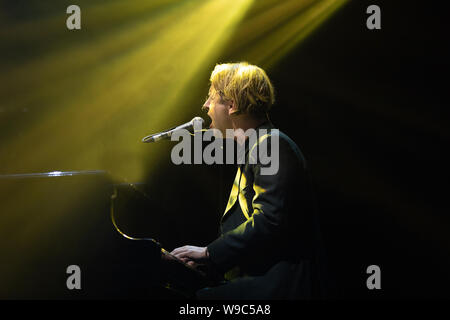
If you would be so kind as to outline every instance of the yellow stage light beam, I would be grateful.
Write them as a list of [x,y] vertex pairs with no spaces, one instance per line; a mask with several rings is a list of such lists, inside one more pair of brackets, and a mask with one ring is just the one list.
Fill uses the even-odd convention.
[[273,54],[268,54],[261,58],[263,64],[270,68],[278,62],[279,60],[300,43],[322,24],[328,18],[345,4],[349,0],[324,0],[315,5],[308,8],[296,19],[282,26],[277,33],[279,34],[265,40],[269,43],[272,39],[274,41],[273,50]]
[[[219,53],[222,45],[231,34],[234,26],[250,4],[250,0],[236,1],[232,7],[224,0],[216,1],[187,1],[184,8],[180,7],[177,15],[173,12],[161,18],[160,24],[150,21],[148,26],[138,30],[151,33],[146,37],[142,37],[141,43],[132,49],[125,47],[114,56],[102,64],[95,52],[107,53],[113,46],[111,37],[95,43],[85,43],[81,49],[56,56],[34,67],[26,68],[36,74],[47,69],[56,69],[49,74],[44,72],[44,85],[34,88],[34,92],[22,102],[14,101],[22,105],[42,103],[46,106],[42,115],[20,136],[9,143],[5,149],[31,150],[32,157],[24,157],[10,164],[9,168],[40,168],[49,163],[63,164],[58,169],[105,168],[121,176],[140,177],[147,164],[140,163],[142,149],[138,139],[151,128],[156,128],[162,123],[176,123],[190,111],[175,106],[182,105],[184,87],[192,81],[198,69],[211,64]],[[80,73],[61,75],[58,70],[66,65],[78,65],[80,60],[91,64],[96,60],[98,64]],[[105,159],[104,149],[109,150],[117,149],[126,158],[124,162]],[[128,41],[128,37],[133,37],[134,30],[128,30],[118,34],[118,40]],[[24,78],[27,71],[23,72],[16,84]],[[56,67],[52,67],[51,61],[55,61]],[[116,139],[110,142],[111,135]],[[61,59],[67,63],[58,63]]]
[[271,68],[279,61],[290,51],[315,30],[328,18],[346,3],[348,0],[292,0],[280,2],[270,1],[271,8],[268,8],[268,3],[264,2],[266,5],[251,11],[252,15],[245,19],[239,27],[239,31],[234,38],[234,42],[230,44],[229,56],[241,56],[243,59],[255,64],[260,65],[267,69]]
[[[1,76],[2,83],[10,82],[9,89],[15,90],[13,99],[3,90],[7,108],[29,107],[42,109],[20,133],[13,136],[1,145],[2,171],[10,173],[28,171],[78,170],[97,169],[107,169],[115,178],[141,179],[153,162],[142,163],[143,155],[149,148],[140,142],[140,138],[152,128],[162,129],[168,124],[176,124],[192,111],[183,105],[190,84],[195,81],[203,83],[206,79],[196,79],[195,75],[203,68],[208,68],[213,65],[236,24],[251,4],[251,0],[236,0],[231,7],[226,0],[197,1],[184,1],[169,10],[135,24],[130,24],[123,30],[95,37],[95,41],[68,42],[67,49],[62,48],[42,58],[38,57],[17,69],[11,68]],[[18,213],[11,217],[4,215],[0,218],[0,232],[15,232],[13,226],[26,222],[15,236],[20,238],[18,252],[2,252],[15,258],[16,269],[25,268],[46,251],[38,246],[42,242],[42,230],[54,230],[67,220],[62,209],[59,216],[38,211],[33,206],[43,195],[39,193],[39,186],[29,185],[13,192],[2,207]],[[79,196],[57,199],[61,208],[71,208],[92,192],[82,188]],[[159,155],[154,151],[152,161],[157,162]],[[11,153],[20,155],[6,160]],[[89,10],[84,10],[82,15],[89,15]]]

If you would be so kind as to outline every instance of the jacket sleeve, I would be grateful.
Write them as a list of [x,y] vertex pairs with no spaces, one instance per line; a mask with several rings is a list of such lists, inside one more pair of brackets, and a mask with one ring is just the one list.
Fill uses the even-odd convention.
[[279,141],[279,165],[278,170],[275,174],[269,175],[265,175],[261,174],[261,169],[266,166],[259,164],[251,165],[254,177],[253,187],[255,194],[252,203],[253,212],[248,220],[240,225],[236,228],[224,234],[207,246],[211,261],[217,266],[225,271],[237,265],[242,258],[249,255],[255,249],[268,248],[272,248],[278,244],[280,237],[286,228],[287,220],[287,208],[288,202],[292,202],[293,192],[297,179],[301,178],[303,170],[301,160],[299,159],[289,143],[280,138]]

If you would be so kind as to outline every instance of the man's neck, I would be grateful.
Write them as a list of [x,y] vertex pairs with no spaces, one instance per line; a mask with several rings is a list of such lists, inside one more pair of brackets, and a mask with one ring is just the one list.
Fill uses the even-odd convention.
[[[233,128],[235,133],[234,139],[239,143],[240,142],[245,142],[245,141],[248,137],[243,133],[249,129],[254,129],[258,127],[265,122],[269,120],[267,116],[261,118],[257,118],[246,115],[241,115],[236,117],[236,118],[232,120],[233,124]],[[237,130],[240,129],[242,130]]]

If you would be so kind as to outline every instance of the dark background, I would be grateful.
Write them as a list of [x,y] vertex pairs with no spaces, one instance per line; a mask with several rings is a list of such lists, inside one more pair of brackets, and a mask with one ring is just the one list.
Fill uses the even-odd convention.
[[[448,297],[450,259],[449,254],[450,239],[447,232],[449,224],[447,197],[448,183],[445,149],[449,140],[447,99],[446,95],[448,62],[447,24],[444,10],[435,4],[377,1],[382,10],[382,30],[368,30],[365,26],[365,10],[372,2],[358,1],[347,5],[268,73],[277,91],[277,101],[271,116],[272,122],[297,142],[307,158],[318,200],[323,233],[330,261],[330,268],[336,279],[338,298],[425,298]],[[150,185],[172,189],[161,201],[178,214],[179,232],[174,231],[166,242],[169,248],[186,244],[205,245],[216,236],[218,221],[226,203],[235,170],[233,166],[194,166],[178,167],[169,165]],[[373,263],[381,268],[381,290],[368,290],[366,286],[366,268]],[[223,59],[234,61],[241,57],[230,55]]]
[[[318,203],[323,237],[329,258],[330,270],[336,281],[335,297],[342,299],[436,298],[449,297],[450,238],[448,234],[449,222],[447,196],[448,186],[447,155],[443,152],[448,145],[450,133],[447,124],[448,59],[449,55],[446,10],[435,3],[415,3],[408,1],[350,1],[280,62],[267,71],[276,89],[276,102],[271,115],[273,123],[297,142],[307,159]],[[173,166],[168,152],[162,155],[156,173],[136,183],[132,193],[118,180],[116,185],[128,199],[128,206],[116,215],[125,232],[154,237],[168,250],[187,244],[205,246],[217,236],[219,220],[226,204],[236,168],[230,165],[191,165]],[[382,30],[367,30],[366,25],[366,7],[374,3],[381,7]],[[381,290],[368,290],[366,285],[368,265],[378,265],[381,269]],[[227,52],[217,62],[247,60],[236,52]],[[198,106],[207,91],[197,90],[186,100]],[[170,151],[172,143],[165,140],[163,149]],[[197,75],[207,80],[209,73]]]

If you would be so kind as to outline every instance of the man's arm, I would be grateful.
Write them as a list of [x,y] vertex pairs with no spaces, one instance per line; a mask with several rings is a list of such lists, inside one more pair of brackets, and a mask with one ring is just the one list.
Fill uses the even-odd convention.
[[252,204],[253,213],[249,219],[234,229],[226,233],[208,245],[207,250],[213,263],[220,267],[224,271],[234,267],[245,256],[251,254],[252,250],[256,248],[274,247],[274,244],[280,243],[279,240],[286,228],[288,217],[287,207],[288,203],[292,201],[296,184],[298,184],[298,179],[306,179],[299,159],[294,151],[287,141],[280,139],[279,158],[279,170],[273,175],[262,175],[260,171],[263,166],[262,164],[253,165],[254,183],[253,187],[255,194]]

